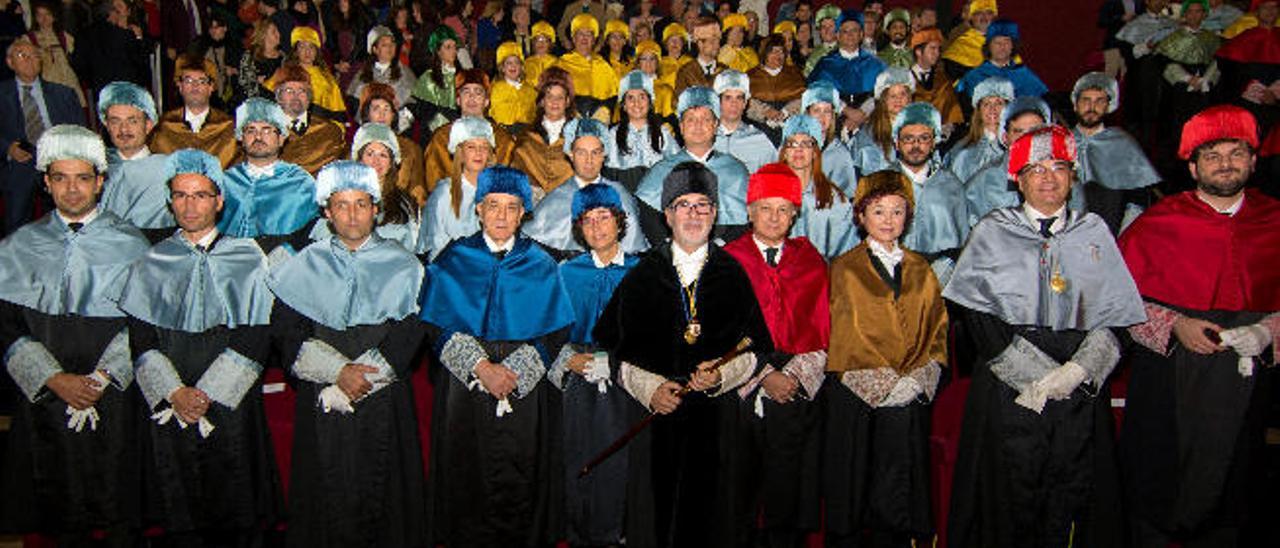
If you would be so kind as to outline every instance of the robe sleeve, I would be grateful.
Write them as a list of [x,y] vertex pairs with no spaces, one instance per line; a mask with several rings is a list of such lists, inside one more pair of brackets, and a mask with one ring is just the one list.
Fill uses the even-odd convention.
[[843,372],[840,378],[841,384],[847,388],[865,403],[871,407],[877,407],[888,395],[896,383],[899,377],[892,368],[883,367],[871,369],[856,369]]
[[906,375],[916,381],[921,388],[928,401],[933,401],[941,378],[942,366],[939,362],[932,360],[925,365],[917,368],[913,370]]
[[467,385],[475,378],[474,369],[481,360],[490,358],[487,353],[475,337],[459,332],[448,332],[439,337],[443,342],[438,351],[438,355],[441,363],[461,384]]
[[1090,331],[1072,357],[1070,361],[1082,367],[1089,374],[1089,379],[1095,387],[1101,387],[1114,369],[1121,356],[1121,349],[1119,340],[1109,328],[1099,328]]
[[756,353],[748,352],[734,358],[720,367],[721,382],[719,386],[711,395],[719,396],[732,391],[747,382],[756,371],[758,362]]
[[523,344],[510,354],[502,361],[502,365],[516,373],[517,377],[515,394],[516,398],[522,398],[533,390],[536,385],[546,374],[546,367],[540,352],[532,344]]
[[0,348],[4,349],[3,357],[6,369],[15,382],[29,401],[35,402],[47,397],[50,393],[45,387],[45,383],[56,374],[63,372],[62,367],[43,344],[31,338],[21,311],[21,307],[12,303],[0,301]]
[[110,379],[110,383],[119,390],[124,391],[134,380],[134,366],[131,358],[128,328],[122,328],[112,339],[104,350],[95,367],[96,371],[105,371]]
[[620,365],[618,375],[623,388],[648,410],[652,411],[650,404],[653,395],[661,384],[669,380],[664,377],[624,361]]
[[418,319],[417,314],[413,314],[393,322],[389,331],[378,346],[378,350],[394,370],[397,378],[404,379],[409,378],[415,357],[427,332],[426,325]]
[[251,359],[233,349],[228,347],[213,361],[196,383],[195,387],[208,395],[211,400],[231,409],[236,409],[247,393],[256,383],[263,369],[261,363]]
[[827,364],[827,352],[822,349],[793,356],[782,370],[796,379],[804,390],[806,398],[811,400],[815,397],[825,378],[824,372]]
[[1176,311],[1148,301],[1143,304],[1148,321],[1128,327],[1129,334],[1139,344],[1160,355],[1167,355],[1174,323],[1181,317]]

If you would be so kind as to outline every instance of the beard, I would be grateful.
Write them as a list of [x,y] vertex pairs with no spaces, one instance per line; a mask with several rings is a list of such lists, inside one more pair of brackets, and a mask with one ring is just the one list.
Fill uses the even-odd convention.
[[1094,111],[1087,111],[1087,112],[1080,114],[1078,124],[1082,127],[1092,129],[1102,125],[1104,116],[1101,114]]
[[[1197,189],[1211,196],[1220,197],[1231,197],[1240,193],[1248,182],[1249,174],[1242,170],[1226,168],[1213,172],[1209,177],[1197,182]],[[1233,173],[1235,177],[1227,177]]]

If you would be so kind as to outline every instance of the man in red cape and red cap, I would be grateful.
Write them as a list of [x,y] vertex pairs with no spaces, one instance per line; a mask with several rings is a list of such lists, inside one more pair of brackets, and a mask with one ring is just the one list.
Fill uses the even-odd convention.
[[738,390],[747,452],[754,461],[743,469],[755,479],[748,480],[756,489],[752,497],[744,497],[738,507],[745,524],[757,525],[756,516],[763,512],[763,533],[770,546],[798,546],[805,533],[819,528],[820,406],[814,399],[823,382],[830,328],[826,261],[806,237],[787,238],[801,207],[801,181],[785,163],[766,164],[748,179],[747,204],[751,230],[723,248],[739,262],[750,280],[775,347],[766,364],[755,377]]
[[1256,122],[1246,110],[1233,106],[1213,106],[1194,116],[1184,126],[1178,156],[1187,161],[1198,188],[1164,198],[1135,221],[1118,242],[1145,303],[1148,320],[1129,330],[1140,346],[1133,360],[1122,442],[1128,494],[1134,513],[1134,546],[1164,546],[1171,542],[1187,546],[1262,545],[1249,535],[1257,517],[1258,487],[1262,487],[1263,413],[1267,391],[1257,387],[1260,369],[1277,361],[1275,340],[1280,324],[1280,203],[1245,185],[1254,169],[1259,140]]

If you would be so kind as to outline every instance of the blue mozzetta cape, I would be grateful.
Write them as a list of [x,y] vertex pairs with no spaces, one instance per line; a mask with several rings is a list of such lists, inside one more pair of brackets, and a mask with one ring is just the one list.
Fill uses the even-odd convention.
[[[532,220],[520,227],[525,235],[555,250],[579,251],[583,248],[572,237],[572,205],[573,199],[579,189],[576,179],[571,178],[546,195],[536,206]],[[627,231],[621,242],[621,250],[628,254],[640,253],[650,248],[639,225],[639,210],[635,198],[620,183],[601,177],[595,184],[604,184],[610,186],[618,193],[623,211],[629,217]]]
[[234,327],[269,324],[274,298],[267,284],[268,273],[266,257],[254,239],[218,237],[207,252],[199,251],[180,231],[154,246],[127,271],[119,300],[119,307],[131,316],[161,328],[198,334],[217,326]]
[[598,318],[611,298],[615,289],[625,276],[639,261],[638,257],[629,254],[625,255],[622,266],[611,264],[599,269],[595,264],[592,254],[588,252],[560,264],[560,271],[569,295],[576,320],[570,336],[571,343],[588,345],[593,343],[592,331]]
[[1028,96],[1039,97],[1048,91],[1047,87],[1033,71],[1022,64],[1012,63],[1005,67],[998,67],[989,61],[984,61],[982,64],[966,73],[964,77],[956,85],[957,92],[967,97],[971,94],[977,85],[988,78],[995,77],[1002,77],[1013,82],[1016,97]]
[[115,288],[129,265],[147,251],[148,243],[138,229],[109,211],[100,210],[97,217],[75,233],[54,212],[20,228],[0,243],[0,299],[50,315],[75,315],[99,318],[116,318],[124,316],[112,299],[117,292]]
[[860,50],[857,56],[851,59],[845,59],[837,47],[821,59],[807,78],[809,83],[824,80],[831,82],[843,98],[873,92],[876,78],[887,66],[873,53]]
[[454,242],[429,266],[422,293],[422,320],[448,331],[465,333],[488,341],[527,341],[569,326],[574,323],[574,310],[554,260],[528,238],[518,237],[512,250],[500,261],[488,248],[480,231],[471,236]]
[[232,237],[256,237],[262,235],[284,235],[297,231],[319,215],[319,209],[315,201],[315,182],[311,175],[298,166],[287,162],[280,161],[275,164],[273,176],[254,179],[249,176],[246,162],[230,167],[225,174],[225,205],[218,226],[220,232]]
[[[712,150],[705,166],[716,175],[719,195],[717,204],[718,214],[715,224],[724,225],[740,225],[747,224],[746,197],[749,173],[743,163],[732,156]],[[676,154],[668,156],[658,163],[645,175],[635,193],[636,198],[657,211],[662,212],[661,197],[664,179],[679,163],[696,161],[685,149]]]
[[177,225],[169,207],[169,187],[164,177],[167,156],[162,154],[152,154],[142,159],[123,161],[113,149],[109,157],[109,165],[100,200],[101,207],[115,214],[139,228],[146,229],[168,228]]
[[304,316],[331,329],[341,330],[360,325],[377,325],[389,320],[399,320],[418,311],[417,298],[423,274],[422,265],[415,256],[396,242],[382,238],[375,233],[357,250],[351,251],[336,238],[311,244],[272,271],[268,284],[278,299]]

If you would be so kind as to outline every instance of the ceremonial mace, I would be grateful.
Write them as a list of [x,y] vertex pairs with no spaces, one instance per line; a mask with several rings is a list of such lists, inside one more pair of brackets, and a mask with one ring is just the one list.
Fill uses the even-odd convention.
[[[654,412],[632,425],[628,431],[613,442],[604,450],[593,458],[579,470],[578,478],[582,478],[590,474],[593,469],[623,448],[649,425],[658,415]],[[743,337],[734,349],[717,359],[706,371],[714,372],[727,363],[746,352],[752,343],[751,337]],[[683,396],[692,391],[687,382],[675,392],[675,396]]]

